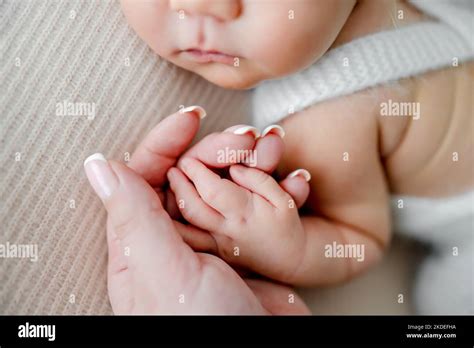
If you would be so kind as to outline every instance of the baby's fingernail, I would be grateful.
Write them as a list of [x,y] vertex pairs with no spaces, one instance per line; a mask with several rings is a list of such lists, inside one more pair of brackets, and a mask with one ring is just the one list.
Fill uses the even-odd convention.
[[258,129],[254,127],[250,126],[243,126],[234,130],[233,133],[237,135],[252,134],[256,140],[259,136],[260,138],[260,133]]
[[303,169],[298,169],[290,173],[287,177],[288,178],[292,178],[298,176],[299,176],[303,177],[308,183],[311,179],[311,175],[307,170]]
[[95,153],[87,158],[84,162],[84,166],[86,173],[88,179],[92,187],[96,193],[101,199],[105,199],[111,196],[118,184],[118,179],[105,158],[101,153]]
[[189,158],[185,157],[182,157],[178,163],[178,167],[182,169],[182,170],[186,172],[187,171],[189,167],[191,162],[192,162]]
[[176,176],[176,172],[177,168],[174,167],[170,168],[167,172],[167,177],[170,178],[174,178]]
[[268,134],[275,134],[281,137],[282,138],[284,138],[285,134],[285,132],[283,128],[281,126],[277,125],[270,125],[264,129],[262,133],[262,137],[264,137]]
[[181,108],[180,111],[181,113],[185,113],[192,112],[197,114],[200,119],[203,119],[207,114],[205,110],[201,106],[193,105],[195,106],[184,107],[186,108]]
[[232,165],[232,167],[231,167],[233,171],[236,171],[238,173],[243,173],[244,171],[244,169],[242,165]]

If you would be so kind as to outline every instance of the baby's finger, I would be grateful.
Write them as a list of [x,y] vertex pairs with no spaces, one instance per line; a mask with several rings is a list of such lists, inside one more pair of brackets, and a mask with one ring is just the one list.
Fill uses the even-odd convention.
[[261,136],[257,141],[252,158],[253,160],[246,161],[245,165],[259,169],[271,174],[275,170],[279,163],[283,154],[284,148],[283,138],[285,133],[282,127],[278,125],[272,125],[264,129]]
[[284,180],[280,181],[280,185],[286,192],[292,196],[296,206],[299,208],[304,204],[309,195],[310,190],[309,181],[311,177],[310,173],[304,169],[298,169],[289,174]]
[[189,245],[194,251],[199,252],[204,252],[213,254],[217,254],[217,250],[218,251],[216,242],[212,235],[208,232],[202,230],[191,225],[185,225],[179,222],[175,221],[174,222],[176,229],[183,239],[185,243]]
[[271,203],[274,207],[281,208],[288,206],[288,202],[291,198],[270,175],[260,170],[253,168],[249,168],[242,165],[234,165],[230,167],[229,173],[235,183],[261,196]]
[[193,183],[202,199],[209,205],[220,213],[225,217],[229,217],[239,213],[248,198],[245,191],[230,180],[223,179],[218,175],[213,172],[200,162],[191,158],[186,158],[178,163],[180,168]]
[[171,168],[168,172],[168,179],[170,183],[170,186],[176,198],[176,202],[180,212],[187,221],[196,226],[209,231],[215,231],[224,222],[224,217],[218,212],[211,207],[201,198],[193,185],[179,169],[175,168]]
[[253,127],[242,125],[232,127],[220,133],[212,133],[205,137],[191,148],[182,156],[180,160],[188,157],[197,159],[209,167],[218,168],[222,168],[227,167],[232,164],[238,163],[245,159],[246,155],[251,152],[255,145],[255,140],[258,135],[258,130]]
[[177,159],[185,150],[189,146],[198,130],[200,121],[206,114],[204,110],[198,106],[192,106],[181,110],[164,119],[155,126],[138,146],[132,156],[128,165],[132,169],[143,177],[150,185],[161,187],[165,182],[167,170],[174,165]]

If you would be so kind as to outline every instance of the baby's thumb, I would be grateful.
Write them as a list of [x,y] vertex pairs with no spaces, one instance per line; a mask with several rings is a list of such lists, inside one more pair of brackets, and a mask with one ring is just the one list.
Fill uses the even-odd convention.
[[299,208],[304,204],[309,195],[310,190],[309,181],[311,177],[310,173],[304,169],[298,169],[289,174],[286,178],[279,183],[282,188],[289,194],[290,194],[295,202],[296,206]]
[[168,264],[189,250],[175,229],[171,219],[164,209],[157,194],[145,180],[131,169],[124,165],[113,161],[107,161],[102,154],[93,154],[84,163],[87,176],[91,185],[102,201],[108,213],[107,230],[107,236],[110,253],[114,245],[119,245],[127,257],[121,258],[126,264],[121,267],[140,269],[140,273],[144,276],[149,272],[155,276],[160,273],[160,265]]

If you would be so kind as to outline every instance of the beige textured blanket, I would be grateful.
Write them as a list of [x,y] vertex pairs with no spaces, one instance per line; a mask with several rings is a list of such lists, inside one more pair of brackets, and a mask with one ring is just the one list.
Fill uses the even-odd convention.
[[137,143],[160,119],[177,110],[180,105],[201,104],[209,113],[202,126],[201,135],[236,123],[245,123],[247,97],[246,93],[225,91],[156,57],[127,25],[117,1],[99,0],[83,1],[27,0],[0,1],[0,140],[1,185],[0,195],[0,314],[102,314],[111,313],[106,291],[106,266],[105,211],[87,183],[83,170],[83,160],[92,153],[101,152],[110,158],[124,160],[134,149]]

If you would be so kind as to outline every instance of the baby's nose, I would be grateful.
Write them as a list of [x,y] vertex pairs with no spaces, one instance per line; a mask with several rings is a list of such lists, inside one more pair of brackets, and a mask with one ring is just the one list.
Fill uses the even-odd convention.
[[221,20],[227,21],[235,19],[240,16],[241,8],[241,0],[170,0],[170,8],[177,11],[182,10],[187,14],[192,15],[211,16]]

